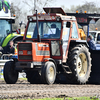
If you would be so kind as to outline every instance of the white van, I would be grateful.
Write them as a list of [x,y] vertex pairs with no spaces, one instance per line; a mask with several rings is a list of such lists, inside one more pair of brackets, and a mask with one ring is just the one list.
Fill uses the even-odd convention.
[[89,35],[91,35],[92,36],[94,41],[95,41],[96,45],[96,50],[100,50],[100,31],[89,31]]

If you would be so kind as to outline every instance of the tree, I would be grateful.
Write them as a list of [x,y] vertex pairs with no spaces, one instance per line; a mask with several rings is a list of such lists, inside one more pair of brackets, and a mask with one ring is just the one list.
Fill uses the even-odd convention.
[[11,6],[11,12],[12,16],[14,14],[16,14],[16,22],[14,26],[14,30],[15,29],[19,28],[19,24],[22,20],[24,23],[27,23],[27,15],[29,15],[34,14],[36,9],[39,11],[37,12],[42,12],[43,11],[43,7],[48,6],[50,6],[51,5],[53,1],[56,1],[54,0],[12,0],[11,3],[12,1]]
[[76,9],[77,10],[87,11],[87,13],[91,13],[98,12],[98,7],[97,7],[95,2],[86,2],[81,6],[77,6]]
[[15,24],[13,24],[13,27],[12,27],[14,31],[18,28],[20,20],[21,14],[20,6],[19,8],[18,5],[20,4],[14,5],[14,3],[11,3],[10,9],[11,15],[12,17],[15,13],[16,17]]
[[[35,12],[35,10],[39,10],[37,11],[42,12],[43,11],[43,7],[48,6],[55,0],[33,0],[35,1],[31,0],[26,1],[28,0],[24,0],[23,3],[24,3],[28,6],[29,10],[29,13],[30,11],[33,15]],[[33,5],[34,5],[34,6],[33,7]]]
[[[61,6],[63,7],[65,12],[68,13],[75,13],[78,9],[79,14],[80,12],[83,13],[85,12],[83,11],[87,11],[87,13],[99,13],[100,15],[100,8],[97,3],[98,2],[86,2],[82,5],[74,6],[73,4],[70,9],[66,8],[67,7]],[[99,25],[100,27],[100,20],[99,20],[95,23],[97,24],[90,24],[89,27],[90,25],[90,30],[95,30],[95,28],[98,28],[99,31],[100,29]]]
[[99,5],[95,2],[87,2],[87,1],[82,5],[77,5],[79,6],[72,5],[70,9],[67,8],[62,6],[63,7],[65,11],[72,12],[76,12],[78,9],[79,13],[81,10],[82,12],[87,11],[87,13],[92,13],[97,12],[95,13],[100,13],[100,7],[97,6]]

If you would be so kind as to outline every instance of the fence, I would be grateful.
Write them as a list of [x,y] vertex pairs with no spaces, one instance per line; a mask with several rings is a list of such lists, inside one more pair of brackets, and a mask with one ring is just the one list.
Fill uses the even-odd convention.
[[[12,56],[14,58],[18,58],[14,55],[6,54],[4,54],[1,56],[0,63],[0,78],[3,78],[3,72],[4,66],[7,61],[13,61]],[[25,78],[26,76],[27,75],[23,72],[24,73],[19,73],[19,78]]]

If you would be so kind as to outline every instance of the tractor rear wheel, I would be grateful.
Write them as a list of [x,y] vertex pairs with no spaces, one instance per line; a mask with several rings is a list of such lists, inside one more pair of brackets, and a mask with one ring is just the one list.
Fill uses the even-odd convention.
[[83,84],[87,82],[90,76],[91,70],[91,60],[90,53],[88,49],[85,45],[80,45],[82,44],[78,45],[77,45],[71,49],[68,56],[69,56],[68,61],[69,66],[72,72],[72,77],[73,75],[72,81],[76,83],[80,83]]
[[48,63],[47,61],[43,67],[42,65],[41,75],[41,79],[43,83],[48,84],[53,84],[55,82],[56,76],[56,68],[54,63],[50,61],[48,61]]
[[13,61],[9,61],[5,63],[4,68],[4,73],[3,71],[4,75],[3,73],[5,81],[7,84],[15,84],[17,82],[18,78],[18,73],[15,69],[15,63]]

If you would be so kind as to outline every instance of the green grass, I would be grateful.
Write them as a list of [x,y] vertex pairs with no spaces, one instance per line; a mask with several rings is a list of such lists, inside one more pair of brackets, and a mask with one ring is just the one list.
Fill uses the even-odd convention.
[[21,80],[27,80],[27,78],[18,78]]
[[[35,100],[64,100],[64,98],[45,98],[43,99],[32,99]],[[66,100],[66,99],[65,98],[65,100]]]
[[3,73],[0,73],[0,75],[3,75]]
[[65,97],[67,98],[50,98],[38,99],[32,99],[35,100],[100,100],[100,99],[99,99],[95,97],[71,97],[73,98],[69,97]]
[[[38,99],[8,99],[11,100],[100,100],[100,99],[99,99],[96,97],[67,97],[65,98],[50,98]],[[7,99],[6,98],[6,100],[7,100]]]
[[[27,80],[27,78],[18,78],[21,80]],[[4,80],[4,78],[0,78],[0,80]]]

